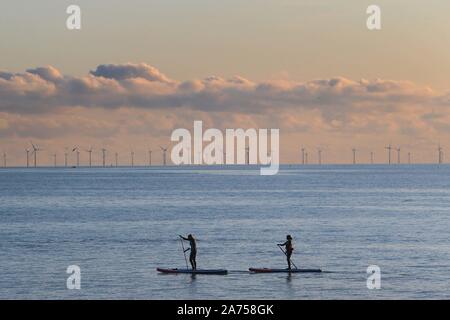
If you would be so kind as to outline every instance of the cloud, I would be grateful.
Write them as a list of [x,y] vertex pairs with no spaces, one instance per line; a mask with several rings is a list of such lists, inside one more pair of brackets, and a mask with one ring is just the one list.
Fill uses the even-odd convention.
[[146,64],[128,64],[118,65],[100,65],[86,76],[82,77],[63,76],[56,68],[50,66],[29,69],[24,73],[14,73],[0,72],[0,110],[15,113],[30,113],[49,112],[61,108],[82,106],[88,108],[92,107],[111,108],[129,107],[148,109],[156,109],[188,107],[194,109],[206,111],[224,111],[248,113],[258,113],[270,110],[291,109],[295,110],[316,109],[323,111],[329,117],[341,118],[349,112],[388,112],[396,109],[399,105],[418,104],[449,105],[449,95],[440,95],[425,87],[420,87],[410,82],[375,79],[355,81],[340,77],[328,79],[313,80],[301,83],[288,81],[254,82],[239,76],[229,79],[213,76],[200,80],[196,79],[180,82],[170,79],[154,67]]
[[28,69],[27,72],[33,74],[37,75],[43,79],[47,81],[53,82],[57,82],[63,79],[63,77],[61,73],[55,68],[51,66],[48,66],[44,67],[40,67],[33,69]]
[[110,79],[121,80],[137,78],[141,78],[145,79],[149,81],[154,81],[166,83],[172,83],[172,81],[157,69],[149,65],[144,63],[138,64],[133,64],[130,63],[121,65],[109,64],[103,64],[98,66],[96,70],[89,72],[96,77],[102,77]]
[[9,80],[15,75],[12,73],[8,72],[0,71],[0,78],[4,79],[5,80]]
[[305,140],[338,145],[346,143],[350,140],[367,144],[375,139],[391,141],[395,138],[401,140],[431,141],[440,135],[450,135],[450,93],[441,93],[408,81],[374,79],[353,80],[341,77],[300,82],[286,80],[276,81],[252,81],[238,75],[228,79],[218,76],[182,81],[171,79],[149,64],[103,64],[84,76],[77,77],[63,74],[52,66],[29,69],[22,73],[0,72],[0,137],[12,145],[33,139],[40,139],[42,143],[57,140],[61,146],[66,139],[95,143],[98,138],[105,144],[119,143],[123,146],[136,141],[146,141],[149,137],[167,139],[173,128],[182,127],[190,128],[194,120],[203,120],[206,127],[225,128],[238,127],[280,128],[282,133],[295,139],[287,143],[297,143],[299,134]]

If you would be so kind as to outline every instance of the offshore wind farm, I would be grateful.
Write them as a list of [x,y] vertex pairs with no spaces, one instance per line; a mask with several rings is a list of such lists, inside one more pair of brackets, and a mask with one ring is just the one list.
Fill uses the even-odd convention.
[[[76,156],[69,158],[69,154],[66,149],[61,153],[64,157],[64,161],[57,162],[57,152],[49,153],[52,161],[48,160],[39,165],[38,160],[38,151],[43,158],[43,150],[30,142],[30,148],[25,148],[23,163],[19,160],[12,162],[7,162],[7,153],[3,151],[3,168],[12,167],[30,167],[30,155],[33,160],[33,167],[69,167],[73,168],[78,167],[108,167],[131,166],[174,165],[167,158],[167,153],[171,148],[159,146],[160,151],[159,156],[159,163],[152,162],[152,156],[153,150],[149,148],[146,156],[144,151],[139,155],[134,150],[129,151],[130,161],[119,162],[119,152],[108,153],[108,149],[102,148],[96,150],[91,146],[83,149],[88,156],[85,159],[80,156],[81,152],[80,147],[76,146],[72,148],[71,153]],[[335,162],[331,159],[327,160],[323,159],[324,148],[316,147],[317,157],[314,162],[308,163],[308,155],[307,148],[303,146],[299,148],[298,161],[285,163],[286,164],[299,164],[303,165],[312,164],[329,164],[333,165],[342,164],[395,164],[406,164],[410,165],[414,164],[412,160],[412,151],[408,151],[407,156],[407,161],[401,162],[401,147],[394,148],[390,144],[383,149],[387,149],[385,161],[380,155],[379,161],[374,161],[374,151],[368,151],[359,153],[356,147],[351,148],[351,155],[348,162]],[[415,164],[444,164],[444,149],[440,143],[438,143],[435,152],[435,159],[433,162],[433,156],[430,157],[431,161],[421,162]],[[250,151],[250,147],[245,147],[245,164],[250,164],[249,155]],[[396,153],[396,161],[392,162],[392,153],[393,149]],[[222,163],[216,163],[216,165],[228,165],[225,161]],[[135,155],[139,160],[135,163]],[[357,153],[360,157],[357,162]],[[221,151],[218,147],[216,153]]]

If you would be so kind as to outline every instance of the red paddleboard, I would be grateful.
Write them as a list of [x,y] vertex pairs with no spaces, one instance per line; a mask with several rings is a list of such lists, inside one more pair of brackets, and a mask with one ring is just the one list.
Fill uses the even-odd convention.
[[180,269],[174,268],[170,269],[162,268],[157,268],[157,271],[162,273],[171,274],[203,274],[220,275],[224,275],[228,273],[228,271],[224,269],[195,269],[197,270],[189,269]]

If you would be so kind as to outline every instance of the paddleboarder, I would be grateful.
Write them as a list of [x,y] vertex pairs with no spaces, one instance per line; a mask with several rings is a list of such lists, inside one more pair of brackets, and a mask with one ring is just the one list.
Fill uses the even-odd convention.
[[191,264],[193,270],[195,270],[197,269],[196,260],[197,249],[196,248],[196,241],[192,235],[193,234],[189,234],[187,238],[183,237],[184,236],[179,235],[180,238],[184,240],[189,241],[190,245],[190,249],[189,247],[186,251],[190,250],[190,255],[189,260]]
[[288,268],[290,271],[291,269],[291,256],[294,249],[292,243],[292,239],[291,235],[287,235],[286,238],[286,242],[285,242],[282,244],[278,244],[279,247],[284,246],[285,248],[285,254],[287,258]]

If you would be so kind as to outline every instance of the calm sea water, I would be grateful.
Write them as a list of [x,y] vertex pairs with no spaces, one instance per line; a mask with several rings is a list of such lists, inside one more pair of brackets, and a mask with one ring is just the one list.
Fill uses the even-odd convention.
[[[311,299],[450,298],[450,167],[427,165],[401,166],[284,166],[277,176],[260,176],[255,168],[211,168],[195,167],[175,168],[11,169],[0,169],[0,298],[7,299],[167,299],[264,298]],[[198,268],[227,268],[231,272],[225,276],[160,275],[155,271],[156,267],[186,267],[177,234],[193,233],[198,239]],[[285,258],[275,243],[282,241],[289,232],[294,238],[294,261],[299,267],[324,269],[323,274],[249,274],[244,271],[251,267],[285,267]],[[379,265],[382,273],[381,290],[368,290],[366,286],[366,267],[373,264]],[[81,269],[81,290],[66,290],[66,267],[77,264]]]

